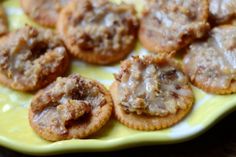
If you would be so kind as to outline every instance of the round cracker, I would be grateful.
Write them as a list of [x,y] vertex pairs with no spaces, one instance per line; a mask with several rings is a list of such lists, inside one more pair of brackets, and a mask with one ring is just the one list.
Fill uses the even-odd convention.
[[[136,38],[138,25],[138,21],[135,16],[136,13],[133,6],[121,3],[120,5],[114,4],[105,0],[100,0],[96,2],[92,0],[83,0],[79,3],[75,2],[77,1],[72,1],[68,6],[63,9],[59,17],[57,25],[57,31],[62,37],[71,54],[75,57],[89,63],[105,65],[103,64],[111,64],[119,61],[128,55],[134,48],[136,42]],[[93,47],[92,50],[83,48],[77,44],[77,42],[86,39],[80,38],[78,39],[74,36],[79,33],[88,35],[93,41],[93,43],[98,42],[92,36],[97,33],[101,33],[98,29],[95,33],[93,30],[86,29],[90,27],[97,28],[102,27],[108,30],[114,28],[115,30],[117,26],[114,24],[110,26],[105,26],[100,24],[87,24],[84,26],[80,26],[78,25],[84,21],[77,22],[77,27],[81,29],[72,34],[68,31],[76,28],[71,21],[73,13],[74,14],[79,17],[85,17],[93,11],[89,10],[83,10],[87,7],[90,8],[90,5],[94,5],[91,8],[96,9],[105,10],[105,14],[109,15],[108,12],[124,17],[125,17],[122,23],[125,29],[128,29],[128,33],[123,31],[122,37],[121,35],[122,40],[126,38],[131,38],[131,40],[128,44],[124,42],[120,43],[119,50],[105,48],[100,51],[100,49],[95,52],[96,46]],[[106,38],[105,34],[99,34],[96,38],[100,38],[103,40],[97,45],[101,46]],[[77,17],[72,21],[76,24]],[[108,40],[113,40],[115,34],[112,34],[112,39]],[[114,45],[118,43],[112,43],[108,45]],[[128,23],[126,18],[130,18]],[[103,19],[108,17],[106,16],[101,18]],[[114,31],[118,33],[118,30]],[[89,30],[87,32],[84,30]],[[119,12],[116,10],[120,10]]]
[[193,43],[187,51],[183,61],[184,62],[183,67],[185,73],[189,76],[190,80],[194,85],[207,92],[215,94],[228,94],[236,92],[236,84],[235,77],[236,75],[234,65],[234,59],[236,56],[236,52],[234,39],[236,30],[236,26],[230,25],[224,25],[213,28],[211,31],[208,38],[204,40]]
[[[106,101],[106,103],[99,107],[92,109],[92,111],[90,115],[86,115],[90,117],[84,117],[81,121],[78,121],[68,128],[68,133],[64,134],[58,134],[51,130],[51,128],[43,128],[33,121],[34,116],[36,113],[32,110],[32,106],[30,107],[29,112],[29,122],[33,130],[40,136],[45,139],[49,141],[55,141],[73,139],[78,139],[85,138],[93,134],[103,127],[107,122],[109,120],[112,113],[113,106],[113,102],[110,94],[108,90],[100,83],[94,80],[90,80],[91,82],[99,88],[100,92],[104,94],[104,97]],[[41,90],[37,93],[32,101],[36,99],[48,89],[46,88]]]
[[118,89],[118,82],[115,82],[111,85],[110,90],[114,103],[114,109],[115,117],[123,124],[130,128],[140,130],[149,131],[163,129],[171,126],[175,124],[185,117],[190,111],[192,107],[193,103],[193,96],[192,98],[188,98],[187,103],[187,108],[183,110],[184,109],[179,109],[176,114],[170,114],[166,116],[161,117],[155,116],[138,115],[134,113],[131,113],[125,112],[119,104],[118,97],[119,97],[117,89]]
[[61,10],[70,0],[20,0],[21,7],[28,17],[37,23],[44,26],[49,27],[55,27],[56,23],[58,19],[59,14]]
[[[64,73],[67,69],[69,65],[69,57],[63,44],[61,40],[52,32],[50,30],[38,29],[28,26],[22,28],[8,34],[0,39],[0,43],[1,50],[0,55],[2,60],[2,64],[0,68],[0,83],[4,84],[4,85],[16,90],[25,91],[34,91],[39,89],[45,86],[56,79],[56,78]],[[16,56],[10,60],[9,57],[11,57],[15,53],[19,53],[23,56],[27,51],[23,50],[31,47],[25,42],[22,40],[30,40],[25,38],[29,37],[30,31],[38,33],[40,37],[39,41],[36,41],[36,45],[42,42],[47,42],[47,44],[52,44],[53,42],[56,46],[49,51],[45,52],[40,52],[44,55],[37,56],[39,57],[36,59],[43,58],[45,59],[40,61],[43,63],[40,63],[41,73],[37,73],[38,77],[35,84],[31,84],[26,81],[19,81],[23,77],[28,78],[23,75],[19,76],[18,79],[14,79],[14,75],[20,75],[15,71],[8,67],[10,66],[14,66],[15,62]],[[56,69],[51,69],[51,71],[43,69],[42,66],[52,66],[54,63],[58,65],[54,67]],[[60,60],[56,60],[55,56],[61,58]],[[32,55],[38,52],[31,51]],[[5,51],[8,57],[4,58]],[[53,61],[49,64],[47,60]],[[17,51],[12,54],[11,50],[12,51]],[[36,40],[37,37],[31,37],[33,38]],[[49,32],[49,36],[45,35]],[[33,74],[33,70],[29,75]],[[63,50],[63,53],[58,52]],[[27,63],[21,63],[22,65]],[[7,61],[4,60],[7,58]],[[20,46],[18,45],[23,44]],[[33,62],[33,60],[30,61]]]
[[[203,37],[209,28],[209,24],[207,22],[209,12],[208,11],[208,0],[204,0],[184,1],[185,0],[179,1],[175,0],[167,1],[163,0],[159,1],[153,0],[150,4],[150,8],[145,10],[142,17],[139,31],[139,39],[145,48],[152,52],[159,53],[172,53],[177,51],[191,43],[194,40]],[[186,6],[187,3],[192,3],[191,6]],[[183,19],[188,19],[188,21],[183,22]],[[195,20],[193,17],[193,20],[191,16],[195,17]],[[194,9],[198,7],[200,9]],[[192,10],[187,10],[190,8]]]

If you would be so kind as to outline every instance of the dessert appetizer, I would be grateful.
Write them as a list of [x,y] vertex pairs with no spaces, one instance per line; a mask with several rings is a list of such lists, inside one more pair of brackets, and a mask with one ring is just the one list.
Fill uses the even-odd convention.
[[227,94],[231,93],[236,92],[236,26],[228,25],[223,25],[225,26],[216,27],[209,33],[209,37],[205,40],[193,43],[190,47],[187,53],[184,58],[184,72],[188,75],[190,79],[193,84],[207,92],[218,94]]
[[209,27],[207,20],[208,18],[208,0],[149,0],[149,7],[144,11],[143,16],[141,22],[139,33],[139,38],[144,47],[149,50],[156,53],[171,53],[175,52],[189,44],[194,40],[201,37],[205,34]]
[[13,89],[24,91],[32,91],[41,88],[56,79],[56,77],[62,75],[65,71],[69,63],[68,56],[65,48],[63,43],[57,35],[50,30],[41,29],[37,29],[29,26],[26,26],[8,34],[0,39],[0,83],[1,83]]
[[59,14],[63,7],[64,7],[72,0],[20,0],[21,6],[24,11],[28,17],[37,23],[44,26],[49,27],[55,27],[56,23],[58,19]]
[[44,89],[40,90],[34,97],[31,103],[29,111],[29,121],[31,126],[35,132],[43,138],[50,141],[54,141],[70,139],[77,138],[84,138],[94,133],[100,129],[109,119],[112,112],[113,103],[110,94],[106,88],[102,85],[96,81],[85,78],[77,74],[73,74],[69,76],[64,78],[60,77],[54,82]]
[[65,43],[72,55],[80,59],[90,63],[99,64],[110,64],[116,62],[120,60],[129,54],[133,49],[135,45],[136,37],[138,26],[138,21],[136,17],[136,13],[134,7],[130,5],[122,3],[118,5],[107,1],[108,0],[84,0],[76,1],[76,0],[71,2],[68,6],[63,9],[60,15],[58,20],[57,27],[58,33],[60,33]]
[[157,57],[151,56],[139,57],[137,56],[122,62],[121,65],[121,69],[119,73],[115,75],[115,80],[110,89],[114,103],[114,112],[117,119],[122,123],[130,128],[141,130],[154,130],[166,128],[173,125],[178,122],[188,114],[192,106],[194,99],[193,93],[188,81],[188,79],[181,70],[178,65],[174,60],[166,58],[162,56]]

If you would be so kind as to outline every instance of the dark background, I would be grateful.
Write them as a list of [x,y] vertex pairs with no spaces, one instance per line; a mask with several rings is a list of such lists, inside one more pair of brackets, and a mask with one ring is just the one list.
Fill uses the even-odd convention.
[[[190,141],[178,144],[167,145],[163,145],[140,147],[111,152],[97,153],[81,153],[64,155],[60,155],[60,157],[65,156],[71,156],[69,157],[78,156],[101,156],[105,157],[106,156],[118,156],[120,157],[133,155],[137,156],[168,157],[236,157],[236,112],[229,115],[219,122],[212,128],[202,135]],[[28,156],[0,147],[0,157],[21,157]]]

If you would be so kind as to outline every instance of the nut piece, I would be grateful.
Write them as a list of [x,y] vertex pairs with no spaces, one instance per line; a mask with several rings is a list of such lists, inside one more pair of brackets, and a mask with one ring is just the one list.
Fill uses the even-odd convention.
[[68,125],[69,121],[73,120],[77,120],[78,119],[84,115],[90,112],[91,110],[91,106],[85,102],[84,101],[76,100],[70,100],[65,104],[56,106],[57,110],[57,111],[60,117],[60,119],[63,123],[64,126]]

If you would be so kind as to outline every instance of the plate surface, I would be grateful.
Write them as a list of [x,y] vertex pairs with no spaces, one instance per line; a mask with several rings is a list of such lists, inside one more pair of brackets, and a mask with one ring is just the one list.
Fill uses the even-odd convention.
[[[33,94],[28,94],[11,90],[5,87],[0,85],[0,145],[23,153],[39,155],[44,155],[64,153],[69,152],[92,151],[107,151],[142,145],[173,143],[179,142],[193,138],[203,132],[215,123],[219,119],[236,109],[236,95],[219,96],[207,94],[193,86],[195,97],[195,104],[190,114],[181,122],[171,128],[158,131],[146,132],[138,131],[130,129],[122,125],[113,119],[100,131],[89,139],[61,141],[53,143],[45,141],[36,135],[29,126],[27,116],[28,115],[27,110]],[[109,66],[94,66],[78,61],[73,61],[71,65],[71,72],[77,72],[84,76],[97,79],[108,87],[113,82],[113,74],[119,70],[119,65]],[[9,17],[9,25],[11,30],[24,26],[25,23],[36,26],[38,26],[28,19],[23,13],[19,6],[19,2],[16,0],[9,0],[3,2]],[[139,11],[141,10],[145,0],[124,0],[129,3],[134,3]],[[132,55],[143,54],[149,53],[138,44]],[[120,0],[112,0],[119,4]]]

